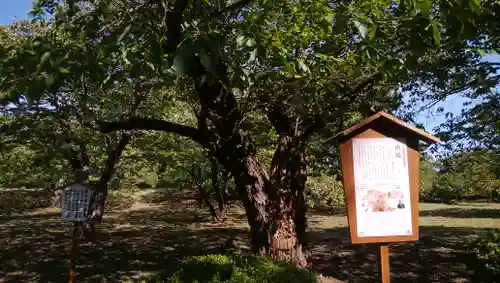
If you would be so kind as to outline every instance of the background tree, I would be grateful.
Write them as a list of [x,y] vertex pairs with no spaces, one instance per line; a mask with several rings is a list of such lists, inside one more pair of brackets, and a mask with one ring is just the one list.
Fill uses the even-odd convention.
[[436,197],[447,199],[497,199],[499,194],[500,186],[499,170],[497,162],[499,156],[498,152],[494,152],[485,150],[477,150],[466,152],[460,152],[451,156],[439,160],[437,181],[434,185],[434,193]]

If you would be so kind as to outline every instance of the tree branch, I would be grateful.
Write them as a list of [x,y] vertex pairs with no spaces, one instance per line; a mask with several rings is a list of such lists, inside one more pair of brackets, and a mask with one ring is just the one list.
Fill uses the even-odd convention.
[[131,139],[131,136],[127,134],[122,134],[119,141],[117,145],[113,150],[109,151],[105,166],[102,172],[99,180],[97,185],[97,189],[101,191],[106,189],[108,183],[111,179],[114,173],[116,165],[118,162],[125,148],[129,143]]
[[131,119],[122,121],[101,123],[100,130],[101,132],[106,133],[112,132],[120,130],[148,130],[161,131],[173,133],[186,137],[190,138],[204,147],[209,148],[211,147],[207,139],[204,138],[200,130],[189,126],[186,126],[166,121],[144,118],[131,118]]
[[350,91],[351,94],[354,94],[358,93],[370,85],[374,84],[376,81],[382,78],[382,73],[379,72],[361,77],[356,80],[359,82],[359,83],[354,86]]
[[223,15],[228,13],[232,13],[238,9],[243,7],[251,3],[254,0],[241,0],[236,2],[231,5],[224,8],[218,11],[213,13],[210,15],[210,19],[216,19]]
[[304,132],[302,136],[305,139],[309,138],[310,136],[325,127],[325,123],[324,119],[322,119],[321,115],[315,115],[314,117],[307,128]]
[[[186,9],[189,1],[187,0],[176,0],[171,10],[169,11],[165,11],[165,19],[165,23],[167,27],[167,43],[165,47],[165,53],[170,53],[176,51],[177,47],[182,41],[182,29],[181,25],[182,23],[184,10]],[[164,8],[166,10],[165,5]]]
[[291,122],[288,116],[286,115],[282,105],[278,105],[278,103],[273,103],[275,104],[271,105],[267,111],[267,116],[269,120],[275,129],[278,134],[289,134],[292,130]]

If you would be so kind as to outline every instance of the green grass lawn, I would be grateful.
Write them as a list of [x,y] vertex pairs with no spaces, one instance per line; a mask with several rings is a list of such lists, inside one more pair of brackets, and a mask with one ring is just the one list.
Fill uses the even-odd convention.
[[[119,205],[121,197],[112,196],[111,206],[108,210],[97,241],[84,243],[81,248],[82,254],[77,282],[149,282],[158,274],[185,256],[200,255],[216,251],[227,238],[231,237],[244,252],[248,247],[247,226],[239,208],[232,208],[230,223],[223,228],[212,225],[207,214],[200,212],[187,197],[175,196],[168,199],[151,197],[127,197],[126,205]],[[464,249],[469,239],[490,229],[500,227],[500,204],[468,204],[464,205],[420,204],[420,241],[412,243],[393,244],[391,248],[391,267],[393,282],[469,282],[469,274],[464,265]],[[57,210],[34,206],[27,210],[7,211],[7,206],[3,206],[0,215],[0,282],[64,282],[67,277],[71,236],[71,224],[60,221]],[[346,217],[342,215],[343,208],[312,209],[309,216],[310,224],[311,261],[315,270],[325,275],[351,282],[377,282],[377,262],[376,245],[350,245]]]

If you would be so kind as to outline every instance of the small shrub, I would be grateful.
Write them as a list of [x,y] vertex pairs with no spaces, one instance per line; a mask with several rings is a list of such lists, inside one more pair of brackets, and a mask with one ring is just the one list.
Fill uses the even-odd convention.
[[317,282],[315,274],[307,269],[299,269],[287,263],[276,263],[265,257],[260,257],[229,255],[208,255],[189,258],[182,263],[172,274],[163,280],[159,279],[157,283],[163,282],[164,283],[313,283]]
[[469,259],[468,257],[467,264],[468,268],[474,272],[474,282],[500,282],[500,230],[487,232],[487,234],[473,241],[470,245],[468,251]]
[[335,176],[331,176],[326,174],[321,174],[321,175],[307,178],[306,194],[309,207],[325,205],[340,205],[344,204],[344,191],[342,182],[338,180]]

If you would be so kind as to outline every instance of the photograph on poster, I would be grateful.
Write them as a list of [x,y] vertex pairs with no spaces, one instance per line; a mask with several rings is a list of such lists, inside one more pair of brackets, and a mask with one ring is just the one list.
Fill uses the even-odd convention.
[[388,138],[366,138],[353,140],[353,151],[357,228],[358,237],[406,236],[412,234],[412,223],[408,165],[407,148],[403,140],[396,140]]
[[389,191],[384,191],[384,189],[376,189],[360,190],[362,202],[361,206],[365,212],[380,212],[401,210],[406,208],[404,194],[399,187],[397,187]]

